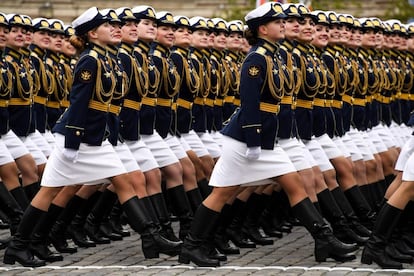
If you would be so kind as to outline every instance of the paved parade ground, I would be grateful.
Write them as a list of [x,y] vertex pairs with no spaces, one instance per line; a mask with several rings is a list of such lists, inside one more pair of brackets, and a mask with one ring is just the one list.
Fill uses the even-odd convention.
[[[64,254],[64,261],[51,263],[44,267],[34,269],[26,268],[16,264],[12,266],[0,263],[0,275],[84,275],[206,275],[287,275],[291,276],[298,275],[378,275],[414,275],[414,264],[409,265],[404,264],[405,270],[380,269],[377,265],[365,265],[360,263],[361,248],[357,253],[357,259],[351,262],[337,263],[331,260],[324,263],[315,263],[313,255],[313,240],[303,227],[294,227],[292,233],[286,235],[281,239],[275,239],[274,245],[268,246],[260,246],[255,249],[241,249],[241,255],[228,256],[228,261],[217,268],[201,268],[190,265],[179,265],[177,257],[169,257],[163,254],[157,259],[145,260],[140,248],[141,244],[138,234],[131,231],[132,235],[122,240],[103,245],[98,245],[93,248],[81,249],[75,254]],[[7,230],[1,230],[0,238],[7,238]],[[0,257],[2,261],[4,250],[0,250]]]

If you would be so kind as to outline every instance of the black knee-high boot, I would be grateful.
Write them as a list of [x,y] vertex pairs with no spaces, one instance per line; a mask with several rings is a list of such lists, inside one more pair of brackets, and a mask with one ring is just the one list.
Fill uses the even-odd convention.
[[29,203],[29,201],[26,195],[26,194],[21,186],[19,186],[9,191],[18,203],[23,211],[28,207]]
[[240,249],[235,246],[229,243],[229,239],[226,233],[226,230],[231,222],[234,216],[233,205],[225,204],[222,209],[221,213],[220,214],[218,225],[215,235],[214,239],[214,243],[216,247],[219,251],[220,252],[227,255],[236,254],[240,254]]
[[56,252],[51,251],[48,246],[48,234],[57,218],[63,209],[62,207],[52,204],[51,204],[47,212],[43,213],[36,224],[35,228],[32,234],[30,248],[36,257],[42,260],[50,262],[61,261],[63,260],[63,256]]
[[29,248],[31,235],[33,230],[33,227],[37,222],[42,215],[45,212],[30,205],[29,205],[24,213],[19,226],[4,254],[3,262],[6,264],[13,264],[17,262],[26,267],[37,267],[45,265],[45,262],[36,258],[30,250]]
[[177,216],[180,222],[179,237],[182,241],[186,237],[189,231],[191,225],[192,217],[193,216],[190,204],[186,194],[184,190],[184,185],[180,185],[166,190],[168,197],[170,201],[173,214]]
[[135,196],[122,204],[122,207],[126,214],[130,225],[133,229],[141,235],[142,245],[142,250],[145,258],[159,258],[159,253],[163,253],[172,256],[178,255],[180,253],[182,242],[177,242],[171,241],[167,239],[160,235],[160,229],[152,220],[145,207],[144,202],[140,200]]
[[241,230],[242,225],[246,215],[246,202],[236,198],[233,204],[234,215],[232,220],[226,229],[226,233],[231,241],[240,248],[255,248],[256,244],[249,239]]
[[71,222],[67,229],[67,232],[71,238],[77,246],[86,248],[91,247],[95,247],[96,243],[90,240],[86,234],[84,227],[86,219],[91,210],[103,192],[97,191],[87,199],[83,203],[83,207],[79,208],[77,213]]
[[122,225],[122,217],[124,214],[121,206],[118,200],[114,205],[110,213],[109,218],[109,222],[111,226],[113,232],[118,234],[122,236],[123,237],[127,237],[131,235],[129,231],[124,229]]
[[402,264],[393,260],[389,257],[385,251],[386,246],[389,239],[403,211],[399,209],[386,203],[381,210],[377,218],[373,232],[373,234],[367,243],[362,253],[361,262],[367,264],[371,264],[373,261],[383,268],[388,268],[403,269]]
[[12,195],[7,189],[2,182],[1,184],[0,182],[0,209],[4,212],[7,217],[9,221],[11,235],[14,235],[21,220],[23,214],[23,210],[22,209],[18,203]]
[[351,205],[355,211],[356,215],[359,217],[360,221],[363,225],[369,229],[372,229],[375,218],[375,212],[373,212],[370,206],[365,198],[361,192],[359,188],[360,187],[356,185],[351,188],[343,192],[349,201]]
[[258,222],[262,214],[265,207],[266,207],[264,197],[256,193],[252,193],[249,198],[247,202],[247,212],[246,217],[243,224],[242,229],[245,235],[255,243],[261,245],[273,245],[273,240],[269,236],[265,235],[265,236],[260,233],[259,228]]
[[198,187],[203,198],[204,199],[211,193],[212,189],[212,188],[209,184],[208,180],[205,178],[201,180],[197,181]]
[[201,193],[199,188],[195,188],[186,192],[186,193],[189,203],[190,204],[192,213],[194,214],[202,202],[203,200]]
[[84,227],[85,231],[92,241],[98,244],[106,244],[110,243],[110,239],[103,234],[100,230],[100,226],[106,216],[108,216],[113,206],[117,199],[117,194],[113,192],[108,189],[106,189],[99,198],[88,215],[86,219]]
[[66,235],[66,231],[72,220],[76,215],[79,208],[81,208],[86,200],[76,195],[69,200],[69,201],[64,209],[61,213],[56,221],[53,226],[49,234],[49,238],[51,242],[58,252],[65,253],[73,253],[77,252],[77,247],[70,246],[67,242]]
[[363,196],[366,200],[367,204],[368,203],[372,210],[373,210],[375,206],[374,205],[374,201],[372,192],[371,185],[373,185],[373,183],[369,183],[364,185],[358,186]]
[[355,233],[350,227],[350,223],[346,219],[341,210],[333,198],[329,189],[326,189],[317,194],[322,214],[328,221],[331,225],[334,235],[341,241],[345,243],[351,243],[364,244],[368,239],[368,237],[362,237]]
[[344,215],[350,224],[351,229],[357,234],[365,238],[369,238],[371,234],[371,231],[361,224],[359,219],[356,215],[353,208],[339,186],[331,191],[331,193],[335,200],[338,205],[342,211]]
[[338,261],[347,261],[357,258],[351,253],[356,250],[354,245],[345,244],[336,239],[328,225],[325,222],[322,217],[315,208],[309,198],[304,199],[291,208],[295,215],[299,220],[311,234],[315,241],[314,255],[316,261],[321,262],[326,261],[327,258],[332,258]]
[[203,246],[209,237],[219,218],[219,213],[212,210],[208,208],[203,204],[201,204],[194,216],[193,222],[189,233],[184,242],[181,253],[179,257],[179,263],[189,264],[191,260],[194,263],[199,266],[212,267],[216,267],[220,265],[219,261],[215,259],[211,259],[209,256],[209,253],[205,246]]
[[40,187],[40,182],[37,182],[33,183],[23,187],[25,193],[29,201],[31,201],[37,193],[39,191]]
[[161,235],[168,239],[169,240],[177,242],[181,241],[179,240],[175,234],[173,230],[171,225],[170,214],[167,208],[166,201],[165,201],[163,193],[158,193],[147,197],[151,200],[151,201],[156,214],[160,225],[161,227]]

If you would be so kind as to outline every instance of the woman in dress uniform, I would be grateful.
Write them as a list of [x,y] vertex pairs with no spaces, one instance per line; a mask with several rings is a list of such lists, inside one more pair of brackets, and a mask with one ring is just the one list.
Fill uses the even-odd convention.
[[[333,235],[330,229],[308,198],[300,177],[296,172],[288,157],[282,149],[275,145],[278,120],[277,115],[279,108],[278,104],[283,96],[283,80],[278,72],[281,61],[274,57],[277,50],[276,44],[283,36],[285,15],[280,4],[266,3],[247,14],[245,19],[249,28],[250,41],[253,46],[247,56],[242,66],[240,90],[241,100],[241,107],[229,123],[223,130],[224,137],[223,152],[213,171],[209,184],[214,187],[212,192],[203,202],[195,214],[191,230],[183,245],[179,260],[183,264],[191,261],[201,266],[220,266],[219,262],[208,257],[202,245],[213,230],[225,202],[238,190],[239,186],[269,179],[276,180],[288,194],[290,203],[295,214],[313,236],[315,240],[315,257],[317,261],[323,261],[333,253],[346,255],[353,251],[350,247],[338,241]],[[241,175],[236,173],[247,167],[250,173]]]
[[148,213],[141,209],[125,168],[111,145],[104,137],[109,106],[116,83],[114,77],[111,73],[112,69],[107,59],[105,47],[113,41],[112,34],[114,27],[109,23],[110,19],[100,14],[96,7],[92,7],[72,22],[77,34],[72,41],[76,47],[84,49],[75,69],[73,86],[70,97],[70,106],[55,126],[56,136],[56,146],[49,159],[48,165],[42,179],[42,187],[26,210],[18,229],[4,255],[4,263],[11,264],[18,262],[25,266],[41,266],[45,263],[34,258],[28,246],[33,227],[40,218],[45,215],[52,200],[63,186],[75,185],[79,183],[90,183],[107,179],[111,180],[116,189],[119,200],[133,228],[142,235],[142,248],[146,256],[153,256],[161,252],[173,254],[179,250],[180,244],[172,243],[160,236]]

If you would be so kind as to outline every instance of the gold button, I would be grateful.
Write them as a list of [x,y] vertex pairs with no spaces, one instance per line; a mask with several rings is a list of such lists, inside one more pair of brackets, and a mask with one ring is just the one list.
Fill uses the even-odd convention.
[[75,132],[76,137],[77,136],[80,136],[81,134],[79,130]]

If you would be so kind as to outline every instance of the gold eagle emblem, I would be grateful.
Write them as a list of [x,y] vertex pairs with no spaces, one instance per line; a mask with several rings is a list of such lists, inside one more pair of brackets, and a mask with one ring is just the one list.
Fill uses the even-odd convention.
[[83,70],[80,74],[80,79],[83,81],[87,81],[91,80],[92,75],[90,71],[86,70]]
[[258,76],[260,72],[260,68],[258,66],[252,65],[248,70],[248,75],[251,77],[256,77]]

